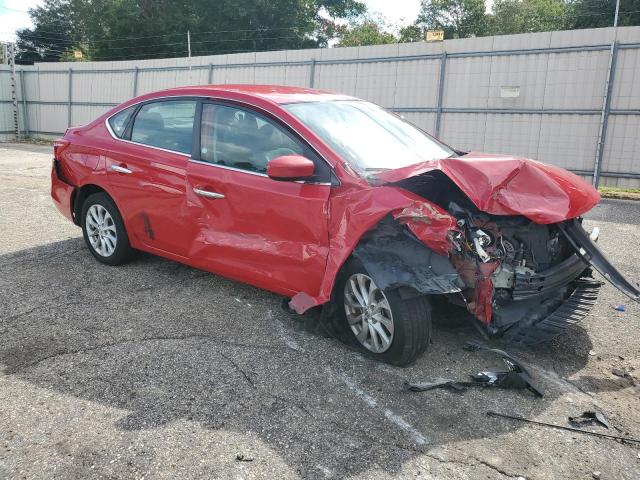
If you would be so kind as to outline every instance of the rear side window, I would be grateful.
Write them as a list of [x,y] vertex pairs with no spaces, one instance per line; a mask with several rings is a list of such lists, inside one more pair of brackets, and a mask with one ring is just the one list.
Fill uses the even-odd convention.
[[196,101],[164,101],[145,104],[140,109],[135,117],[131,133],[131,140],[135,142],[187,154],[191,153],[192,136],[196,105]]
[[128,122],[128,120],[135,107],[129,107],[116,114],[109,118],[108,122],[113,132],[117,137],[122,138]]

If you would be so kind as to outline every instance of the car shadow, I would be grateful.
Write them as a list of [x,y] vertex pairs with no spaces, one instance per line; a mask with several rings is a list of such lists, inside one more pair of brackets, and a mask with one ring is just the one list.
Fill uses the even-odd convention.
[[584,367],[592,344],[584,330],[577,328],[542,348],[517,354],[540,375],[539,382],[546,392],[542,400],[525,391],[474,388],[460,395],[441,390],[414,394],[403,389],[403,382],[438,378],[467,379],[469,374],[488,369],[505,369],[500,359],[490,354],[462,350],[465,341],[479,338],[476,330],[460,316],[460,311],[439,309],[433,344],[416,363],[403,369],[381,364],[318,331],[313,322],[316,311],[302,317],[285,312],[277,295],[149,255],[141,255],[131,263],[117,268],[99,265],[85,248],[81,237],[0,256],[1,317],[0,371],[30,384],[68,396],[122,409],[125,413],[109,428],[128,431],[158,428],[179,420],[191,421],[212,430],[227,430],[257,437],[303,478],[323,477],[327,471],[340,478],[375,468],[397,473],[409,459],[439,445],[496,436],[520,426],[484,416],[487,409],[529,416],[543,412],[556,397],[575,387],[563,379]]

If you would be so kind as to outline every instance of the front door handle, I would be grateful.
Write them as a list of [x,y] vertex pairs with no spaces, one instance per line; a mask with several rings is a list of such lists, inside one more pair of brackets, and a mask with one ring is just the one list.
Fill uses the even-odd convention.
[[112,170],[119,173],[127,174],[131,174],[132,172],[132,170],[128,169],[128,168],[117,165],[111,165],[111,170]]
[[215,199],[222,199],[226,197],[222,194],[218,193],[209,191],[196,188],[193,188],[194,193],[201,196],[208,198]]

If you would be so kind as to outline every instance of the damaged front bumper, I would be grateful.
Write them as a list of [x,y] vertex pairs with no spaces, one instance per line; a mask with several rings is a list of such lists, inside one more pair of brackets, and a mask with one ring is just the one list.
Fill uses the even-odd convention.
[[601,287],[603,283],[591,278],[591,268],[595,269],[617,288],[635,301],[640,301],[640,291],[626,279],[606,258],[596,245],[599,232],[596,227],[589,235],[576,218],[565,222],[559,223],[558,227],[575,252],[562,262],[546,270],[536,273],[516,273],[512,296],[513,302],[494,308],[492,325],[495,332],[503,335],[510,343],[525,346],[547,342],[584,318],[595,304]]

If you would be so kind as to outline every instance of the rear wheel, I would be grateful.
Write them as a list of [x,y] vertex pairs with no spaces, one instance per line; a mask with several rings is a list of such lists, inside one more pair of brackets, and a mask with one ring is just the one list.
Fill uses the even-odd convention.
[[349,336],[355,344],[376,359],[398,366],[404,366],[414,361],[427,347],[431,337],[431,308],[427,297],[421,296],[405,299],[401,298],[397,290],[383,290],[378,287],[359,261],[352,259],[343,269],[336,284],[336,309]]
[[104,193],[96,193],[88,196],[82,207],[81,218],[81,223],[84,239],[94,257],[102,263],[109,265],[118,265],[127,261],[132,253],[125,227],[120,214],[113,200]]

